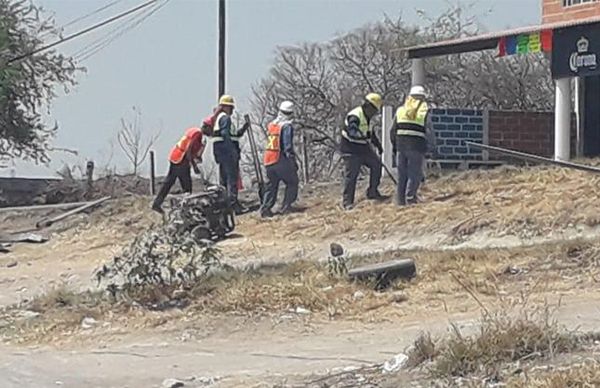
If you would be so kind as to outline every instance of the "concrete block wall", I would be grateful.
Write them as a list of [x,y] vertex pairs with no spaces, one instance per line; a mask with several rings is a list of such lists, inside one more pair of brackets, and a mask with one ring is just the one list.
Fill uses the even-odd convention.
[[[463,141],[470,141],[524,152],[546,157],[553,157],[554,151],[554,112],[491,111],[445,108],[443,109],[433,109],[431,113],[432,128],[435,136],[435,146],[436,152],[434,158],[440,160],[499,160],[503,158],[499,155],[486,153],[466,146]],[[576,121],[574,116],[571,121],[571,154],[575,155],[576,133]]]
[[464,142],[465,140],[474,142],[483,143],[486,137],[486,122],[483,111],[471,109],[456,109],[449,108],[445,109],[433,109],[431,113],[431,119],[432,127],[435,137],[436,159],[461,160],[483,160],[483,155],[482,151],[474,149],[469,149]]

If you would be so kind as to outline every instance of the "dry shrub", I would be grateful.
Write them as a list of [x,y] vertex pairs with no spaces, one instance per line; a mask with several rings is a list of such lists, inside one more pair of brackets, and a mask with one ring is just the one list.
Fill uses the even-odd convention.
[[[577,349],[581,343],[580,338],[570,333],[564,333],[556,322],[550,319],[550,313],[547,308],[530,315],[523,312],[521,316],[496,315],[484,314],[477,334],[472,336],[465,336],[457,326],[453,325],[450,336],[431,348],[438,350],[429,353],[435,355],[430,370],[433,376],[437,378],[448,378],[465,377],[473,375],[495,376],[506,363],[547,357]],[[415,344],[415,348],[422,348],[423,339],[419,338]]]
[[35,312],[42,313],[49,311],[58,309],[81,308],[93,308],[99,305],[102,301],[102,295],[99,293],[89,292],[76,292],[63,285],[56,287],[45,293],[39,295],[32,299],[28,305],[28,309]]
[[417,338],[410,349],[407,354],[408,358],[407,367],[412,368],[420,365],[426,362],[431,361],[438,355],[438,349],[435,342],[432,337],[430,333],[421,333]]
[[600,362],[597,360],[588,360],[582,363],[571,365],[564,367],[538,369],[517,378],[513,378],[507,382],[507,387],[512,388],[554,388],[577,387],[588,388],[600,386]]

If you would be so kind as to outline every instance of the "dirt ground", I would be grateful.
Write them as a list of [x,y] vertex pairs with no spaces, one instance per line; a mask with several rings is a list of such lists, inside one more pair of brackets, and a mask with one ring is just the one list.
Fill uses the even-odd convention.
[[[596,201],[600,179],[583,173],[548,168],[510,169],[462,173],[428,181],[423,190],[422,204],[399,210],[390,202],[379,204],[365,201],[361,193],[357,209],[346,213],[339,208],[339,187],[330,184],[304,188],[301,202],[307,211],[264,221],[252,214],[239,217],[235,235],[218,244],[225,262],[238,266],[258,266],[262,263],[327,260],[330,242],[338,242],[345,247],[354,264],[403,257],[415,257],[418,269],[417,279],[403,289],[409,300],[333,317],[325,312],[293,310],[301,305],[273,311],[202,310],[201,314],[186,310],[158,313],[134,312],[124,317],[101,315],[91,327],[49,331],[47,337],[21,343],[5,333],[0,354],[0,375],[6,387],[159,387],[165,378],[178,378],[191,387],[285,386],[300,376],[338,370],[345,367],[380,363],[405,350],[423,330],[444,334],[452,321],[467,330],[475,330],[483,305],[495,306],[498,299],[517,299],[530,292],[531,304],[560,303],[556,318],[569,329],[596,330],[600,318],[597,261],[582,263],[556,259],[553,253],[569,254],[574,248],[560,245],[600,241],[600,210]],[[13,244],[10,253],[0,254],[0,304],[7,309],[60,286],[79,291],[95,287],[91,274],[129,243],[134,236],[162,220],[148,209],[150,198],[133,197],[112,201],[90,214],[78,216],[43,231],[50,239],[46,244]],[[0,211],[0,234],[28,229],[40,219],[58,213],[57,209],[38,212]],[[392,187],[386,186],[383,191],[391,195]]]

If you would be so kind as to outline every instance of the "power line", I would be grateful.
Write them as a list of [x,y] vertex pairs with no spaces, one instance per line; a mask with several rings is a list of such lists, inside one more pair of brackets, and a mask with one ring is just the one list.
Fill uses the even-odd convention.
[[62,26],[62,28],[65,28],[77,23],[88,18],[97,14],[123,1],[124,0],[115,0],[110,3],[99,8],[85,15],[76,18]]
[[68,36],[57,41],[47,45],[39,48],[28,53],[20,55],[7,61],[7,65],[8,64],[21,60],[36,54],[54,47],[71,40],[104,26],[129,15],[147,7],[157,2],[159,0],[151,0],[147,2],[127,11],[110,18],[104,21],[87,28],[83,30]]
[[165,6],[171,0],[164,0],[163,3],[152,8],[146,10],[135,17],[127,23],[112,30],[105,36],[95,41],[90,45],[84,48],[73,55],[78,62],[84,61],[101,51],[123,35],[137,27]]

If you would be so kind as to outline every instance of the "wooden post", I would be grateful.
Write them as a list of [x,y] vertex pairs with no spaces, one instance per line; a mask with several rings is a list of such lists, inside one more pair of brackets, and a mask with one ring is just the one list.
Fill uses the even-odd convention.
[[88,193],[90,193],[93,187],[93,182],[94,162],[92,161],[88,161],[86,165],[86,171],[87,189]]
[[155,158],[154,151],[151,150],[149,153],[150,167],[150,192],[153,197],[156,194],[155,183]]
[[304,127],[301,131],[302,136],[302,151],[303,163],[303,176],[304,182],[305,184],[309,183],[309,167],[308,148],[307,144],[308,142],[306,130]]

